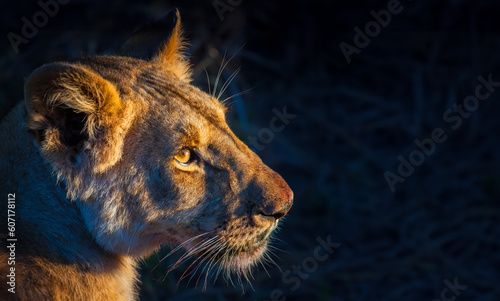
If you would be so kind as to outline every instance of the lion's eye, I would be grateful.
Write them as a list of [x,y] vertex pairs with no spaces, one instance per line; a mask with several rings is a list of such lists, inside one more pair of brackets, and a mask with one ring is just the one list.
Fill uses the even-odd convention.
[[186,148],[184,148],[175,155],[174,158],[176,161],[182,165],[187,165],[190,163],[192,155],[190,150]]

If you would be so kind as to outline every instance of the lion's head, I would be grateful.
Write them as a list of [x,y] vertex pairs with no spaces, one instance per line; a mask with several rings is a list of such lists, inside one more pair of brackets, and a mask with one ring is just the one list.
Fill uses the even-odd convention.
[[[28,127],[35,134],[42,153],[67,189],[68,197],[75,201],[81,212],[84,223],[98,244],[110,252],[137,257],[147,255],[164,243],[176,243],[182,245],[190,255],[241,274],[262,257],[271,233],[292,205],[293,193],[281,176],[262,163],[261,159],[236,137],[227,124],[225,118],[226,108],[215,98],[190,84],[189,67],[181,53],[182,43],[178,13],[174,12],[158,24],[170,28],[170,34],[151,55],[141,48],[147,44],[139,37],[134,37],[122,49],[123,56],[99,56],[84,58],[72,63],[57,63],[46,65],[36,70],[27,80],[25,90],[28,113]],[[154,24],[148,29],[157,29]]]

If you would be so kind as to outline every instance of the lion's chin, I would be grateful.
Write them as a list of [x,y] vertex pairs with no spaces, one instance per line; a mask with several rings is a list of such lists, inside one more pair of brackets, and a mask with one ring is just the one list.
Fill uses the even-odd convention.
[[[217,262],[228,274],[233,273],[240,275],[246,275],[254,265],[256,265],[261,259],[267,247],[268,241],[267,239],[262,241],[258,244],[253,246],[249,246],[244,249],[239,249],[236,245],[232,248],[225,249],[225,252],[218,252],[215,254],[211,251],[203,251],[194,253],[195,257],[201,258],[209,262]],[[238,252],[234,252],[234,248],[238,248]]]
[[[214,269],[218,271],[223,271],[226,276],[230,277],[231,273],[240,276],[246,277],[253,267],[260,262],[267,248],[269,237],[268,232],[259,237],[253,240],[258,242],[251,244],[240,245],[241,241],[229,240],[225,240],[223,236],[216,235],[203,237],[199,235],[194,238],[188,239],[181,243],[182,247],[186,250],[186,254],[182,258],[186,259],[191,257],[194,261],[194,265],[205,262],[210,266],[219,265],[220,269]],[[206,269],[210,271],[210,267]]]
[[242,251],[237,254],[231,255],[229,259],[222,263],[226,269],[238,273],[245,273],[253,266],[260,261],[261,258],[267,247],[267,240],[265,242],[256,247],[249,250]]

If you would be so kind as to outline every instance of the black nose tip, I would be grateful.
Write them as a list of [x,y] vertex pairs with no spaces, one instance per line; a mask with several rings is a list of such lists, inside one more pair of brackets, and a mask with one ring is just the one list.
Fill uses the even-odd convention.
[[265,214],[264,212],[260,212],[262,213],[260,214],[268,217],[271,217],[275,219],[279,219],[285,216],[286,214],[286,210],[282,210],[278,211],[274,213],[270,214]]
[[291,206],[292,205],[288,203],[284,206],[279,207],[281,208],[277,208],[274,206],[268,206],[263,210],[260,211],[260,214],[267,217],[271,217],[277,220],[285,216],[288,212]]

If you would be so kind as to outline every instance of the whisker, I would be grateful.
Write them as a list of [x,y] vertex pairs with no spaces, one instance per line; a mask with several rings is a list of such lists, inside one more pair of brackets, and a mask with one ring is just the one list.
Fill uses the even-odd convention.
[[241,67],[238,67],[227,79],[226,81],[221,88],[221,90],[218,95],[217,98],[218,100],[226,90],[237,75],[241,70]]
[[[176,262],[170,266],[165,275],[162,281],[164,281],[169,273],[179,266],[194,255],[195,254],[189,251],[182,255]],[[189,250],[191,250],[197,246],[194,246],[194,247]],[[206,243],[207,241],[203,242]]]
[[[273,260],[271,256],[270,256],[266,253],[264,253],[263,256],[265,256],[265,257],[268,261],[269,262],[275,265],[280,272],[283,273],[283,272],[278,264]],[[270,251],[268,252],[274,255],[272,256],[274,256],[278,257],[275,254]]]
[[218,82],[223,71],[229,62],[233,59],[235,55],[239,53],[240,50],[244,47],[246,43],[245,43],[227,60],[224,64],[224,61],[227,51],[225,51],[221,64],[221,65],[218,72],[214,86],[214,90],[212,96],[215,97],[216,90]]
[[[179,279],[177,283],[177,287],[183,279],[187,277],[194,272],[196,272],[196,270],[192,270],[188,273],[187,273],[189,270],[201,257],[198,257],[187,267]],[[197,264],[196,269],[200,266],[199,265],[204,261],[201,261]]]
[[205,67],[204,70],[207,78],[208,90],[209,90],[208,94],[211,94],[211,87],[208,73]]
[[[207,265],[211,264],[211,263],[215,257],[220,251],[224,249],[225,245],[225,243],[220,242],[213,250],[208,256],[210,259],[200,273],[200,274],[196,282],[196,286],[195,284],[196,288],[202,275],[204,271],[207,267]],[[214,253],[216,254],[212,255]],[[205,288],[206,290],[206,285]],[[216,253],[214,252],[218,252]]]
[[215,231],[208,231],[210,232],[203,233],[195,236],[187,240],[180,244],[160,260],[160,262],[164,260],[165,259],[170,256],[178,250],[184,247],[184,245],[202,236],[207,235],[214,232]]
[[[231,252],[233,251],[231,247],[225,254],[223,263],[226,267],[230,267],[231,265],[232,257]],[[230,268],[225,268],[224,275],[224,277],[227,284],[227,280],[229,280],[234,288],[235,287],[236,287],[231,277],[231,272]]]
[[217,249],[221,247],[222,244],[219,240],[216,244],[210,247],[210,250],[207,250],[207,252],[203,254],[205,254],[208,252],[210,253],[202,259],[195,269],[193,274],[189,280],[188,283],[191,281],[194,276],[196,272],[204,261],[211,256],[211,254],[217,250]]
[[156,269],[161,262],[167,258],[180,249],[184,247],[185,244],[190,242],[202,236],[207,235],[214,232],[215,231],[209,231],[195,236],[183,242],[173,249],[166,255],[161,259],[158,262],[153,268],[152,270]]
[[[221,257],[217,262],[218,266],[216,274],[214,278],[214,280],[213,284],[215,284],[220,272],[224,269],[227,269],[225,265],[230,248],[226,248],[224,251],[224,253]],[[227,284],[227,279],[226,282]]]
[[215,97],[216,90],[217,88],[218,82],[222,73],[223,68],[225,67],[224,63],[225,57],[227,53],[227,50],[226,50],[222,59],[221,64],[218,71],[214,85],[214,89],[213,92],[212,97]]
[[[209,266],[206,273],[205,281],[203,290],[206,291],[207,285],[208,276],[213,266],[217,264],[220,260],[221,259],[217,259],[214,263],[214,260],[220,252],[226,249],[226,243],[223,243],[218,252],[213,255],[211,260],[207,263],[209,263]],[[203,273],[203,269],[202,272],[200,273]]]
[[[250,88],[245,90],[241,92],[239,92],[224,99],[225,100],[219,101],[223,104],[226,104],[227,101],[235,97],[236,97],[247,94],[254,88],[256,87],[252,87]],[[228,104],[228,106],[231,106],[231,104]]]
[[[205,261],[207,256],[211,256],[210,255],[213,251],[213,249],[218,247],[219,243],[220,242],[215,242],[215,243],[209,246],[204,247],[208,249],[195,260],[191,264],[184,272],[180,278],[177,285],[179,285],[180,281],[181,281],[188,276],[192,274],[191,278],[189,279],[188,284],[192,278],[196,273],[201,264]],[[198,263],[195,269],[192,269],[189,273],[185,274],[193,265],[195,263],[201,259]],[[210,254],[206,256],[207,252],[208,253]]]
[[[289,252],[277,247],[273,245],[268,244],[268,249],[270,249],[285,253],[289,254]],[[272,253],[274,256],[281,260],[281,258],[274,253]]]
[[[279,241],[281,243],[286,244],[288,243],[284,241],[273,235],[272,237],[271,235],[271,240],[274,241]],[[274,230],[273,230],[274,232],[280,229],[279,226]]]
[[[162,279],[161,282],[163,282],[166,278],[170,272],[179,266],[188,259],[193,256],[194,252],[196,252],[201,249],[206,248],[206,244],[209,244],[212,240],[213,238],[209,239],[205,239],[197,243],[183,254],[175,263],[171,265]],[[201,234],[183,242],[181,245],[183,245],[188,242],[203,235],[209,234],[211,232],[206,232],[208,233]],[[162,260],[169,256],[170,255],[174,252],[180,248],[178,247],[177,247],[163,258]]]
[[260,263],[264,269],[266,273],[269,277],[270,279],[271,277],[265,266],[265,265],[267,262],[266,260],[262,260],[261,262],[260,260]]
[[[192,279],[196,274],[196,273],[201,265],[204,263],[207,258],[211,256],[210,254],[214,252],[214,250],[220,247],[220,242],[218,242],[214,245],[210,246],[210,249],[208,250],[197,259],[196,258],[195,262],[200,259],[203,259],[197,264],[196,268],[186,275],[185,277],[190,276],[188,275],[192,274],[186,285],[188,285]],[[209,253],[208,255],[204,255],[207,253]],[[198,282],[197,282],[195,287],[196,287]]]
[[170,269],[169,271],[170,271],[176,268],[181,264],[183,263],[196,253],[204,250],[211,247],[211,244],[215,243],[214,240],[217,237],[212,237],[212,238],[205,241],[200,242],[191,248],[182,256],[177,261]]

